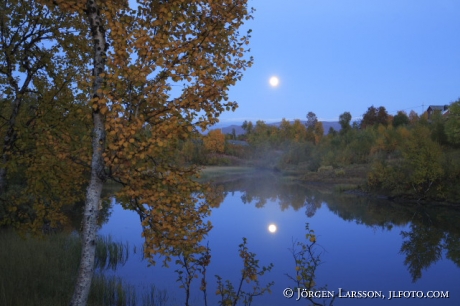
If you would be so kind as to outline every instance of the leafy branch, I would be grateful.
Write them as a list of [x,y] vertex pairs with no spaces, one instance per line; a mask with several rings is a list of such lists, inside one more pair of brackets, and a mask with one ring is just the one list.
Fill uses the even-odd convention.
[[[261,288],[258,277],[263,275],[268,272],[273,268],[273,264],[271,263],[267,266],[259,267],[259,260],[255,259],[256,253],[250,252],[247,246],[247,239],[243,237],[243,243],[239,245],[239,254],[243,261],[243,268],[241,272],[241,278],[239,282],[237,290],[236,290],[232,283],[228,280],[224,282],[220,276],[216,275],[218,287],[216,294],[221,296],[221,300],[219,301],[219,305],[229,305],[236,306],[240,298],[246,306],[251,305],[254,297],[262,295],[266,292],[271,293],[270,287],[274,285],[274,282],[270,282],[265,286]],[[245,291],[242,289],[244,281],[248,284],[252,282],[254,283],[251,291]]]
[[[241,277],[236,288],[229,280],[224,281],[219,275],[214,275],[217,279],[217,286],[216,295],[220,295],[219,305],[226,306],[236,306],[240,300],[245,306],[250,306],[254,297],[262,295],[267,292],[271,294],[270,287],[274,285],[272,281],[265,286],[261,286],[258,278],[273,269],[273,264],[260,267],[255,253],[249,251],[247,244],[247,239],[243,237],[243,243],[239,245],[239,255],[243,260],[243,268],[241,271]],[[200,247],[201,251],[196,251],[189,253],[182,252],[176,261],[176,264],[182,267],[174,271],[179,274],[177,281],[181,283],[180,288],[184,288],[186,295],[185,306],[189,305],[191,282],[201,274],[201,280],[200,289],[203,293],[204,299],[204,305],[208,306],[207,293],[207,268],[210,263],[211,258],[209,244],[204,247]],[[243,291],[243,285],[245,281],[248,284],[253,283],[252,288]]]
[[[327,286],[317,287],[315,281],[316,271],[321,262],[320,258],[321,254],[317,254],[315,250],[316,248],[316,236],[313,230],[309,228],[308,222],[306,225],[306,233],[305,237],[308,243],[296,241],[292,241],[292,248],[289,249],[295,261],[295,267],[296,275],[292,276],[286,273],[286,276],[296,283],[296,287],[294,291],[300,290],[317,291],[327,290]],[[304,298],[314,305],[325,305],[325,302],[321,303],[308,296]],[[329,305],[333,305],[334,298],[330,301]]]

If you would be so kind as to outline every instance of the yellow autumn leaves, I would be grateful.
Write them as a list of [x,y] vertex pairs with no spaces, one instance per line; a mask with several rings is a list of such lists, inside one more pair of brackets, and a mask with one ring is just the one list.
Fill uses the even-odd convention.
[[[87,59],[80,70],[87,72],[72,81],[78,85],[79,95],[88,99],[75,108],[68,107],[72,101],[62,100],[73,121],[61,124],[58,111],[49,123],[58,126],[60,130],[53,130],[50,138],[40,136],[36,138],[37,151],[46,159],[37,161],[29,170],[35,178],[32,182],[37,190],[43,190],[41,179],[48,178],[55,191],[62,192],[63,202],[83,200],[85,194],[79,189],[87,183],[85,176],[92,164],[91,143],[99,143],[100,147],[94,151],[100,153],[102,162],[98,173],[105,180],[113,180],[125,186],[117,194],[125,207],[147,214],[144,225],[148,257],[156,253],[170,254],[173,248],[186,247],[198,243],[205,235],[211,226],[201,220],[209,214],[209,207],[218,201],[218,197],[204,197],[200,185],[193,181],[199,169],[192,167],[184,168],[174,162],[179,142],[189,139],[199,127],[206,128],[216,122],[223,111],[236,108],[236,102],[229,101],[226,93],[241,77],[244,70],[252,64],[252,58],[245,58],[250,34],[238,34],[238,29],[253,12],[247,8],[247,1],[220,1],[198,0],[158,2],[140,1],[135,9],[128,7],[125,1],[112,1],[98,2],[99,13],[88,21],[89,12],[84,1],[38,0],[42,3],[78,17],[81,24],[74,24],[75,28],[82,29],[80,40],[72,41],[73,51],[82,50],[82,59]],[[207,142],[209,150],[219,152],[223,150],[223,134],[211,134]],[[100,123],[100,139],[94,139],[93,125],[96,116]],[[56,170],[61,170],[63,174],[52,178]],[[86,71],[94,60],[93,71]],[[88,28],[88,22],[99,28]],[[89,38],[86,33],[100,35]],[[76,187],[70,185],[72,180]]]

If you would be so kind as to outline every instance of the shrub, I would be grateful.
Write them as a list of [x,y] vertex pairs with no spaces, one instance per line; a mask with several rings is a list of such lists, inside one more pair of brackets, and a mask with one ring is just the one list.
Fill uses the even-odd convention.
[[333,170],[333,166],[322,166],[316,171],[319,173],[324,172],[331,171]]

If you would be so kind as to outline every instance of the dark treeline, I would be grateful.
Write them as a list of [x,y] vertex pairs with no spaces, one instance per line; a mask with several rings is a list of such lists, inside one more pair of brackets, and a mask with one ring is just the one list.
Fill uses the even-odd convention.
[[370,191],[396,198],[401,198],[419,201],[445,201],[453,203],[460,203],[460,124],[460,100],[451,104],[447,113],[439,111],[426,112],[420,116],[413,111],[408,114],[401,110],[394,116],[389,115],[384,107],[371,107],[364,113],[360,122],[354,121],[350,113],[346,112],[340,115],[339,121],[341,128],[339,132],[331,129],[325,134],[321,123],[313,112],[308,112],[306,125],[299,120],[292,122],[283,119],[279,126],[269,125],[262,121],[244,123],[245,134],[237,136],[233,133],[224,136],[220,130],[212,131],[201,140],[196,139],[183,144],[180,154],[183,162],[193,162],[205,165],[228,165],[243,164],[285,172],[295,171],[305,177],[312,173],[324,170],[333,170],[331,174],[345,177],[358,165],[366,165],[366,170],[363,174],[366,183],[362,187]]

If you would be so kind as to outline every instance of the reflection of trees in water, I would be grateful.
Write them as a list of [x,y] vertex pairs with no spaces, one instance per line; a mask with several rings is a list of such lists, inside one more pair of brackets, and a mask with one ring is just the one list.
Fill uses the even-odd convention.
[[233,192],[238,191],[243,193],[241,199],[244,204],[253,204],[258,208],[264,207],[267,201],[278,202],[282,211],[286,210],[290,207],[297,211],[306,206],[308,216],[313,216],[316,210],[321,206],[321,202],[317,197],[313,191],[293,182],[283,182],[282,179],[271,171],[265,171],[255,175],[240,177],[222,182],[216,182],[215,185],[223,185],[226,192]]
[[409,232],[404,231],[400,233],[404,240],[400,252],[406,256],[405,264],[406,264],[414,282],[421,278],[423,269],[424,271],[434,263],[442,258],[444,251],[446,257],[460,267],[460,225],[458,222],[460,215],[459,211],[443,208],[425,207],[415,207]]
[[321,207],[322,201],[317,197],[313,195],[307,195],[305,202],[306,207],[306,211],[305,212],[306,216],[310,218],[313,217],[316,212],[317,209]]
[[401,234],[404,240],[400,252],[406,255],[405,263],[412,277],[413,282],[422,277],[422,270],[426,269],[433,263],[439,260],[442,256],[442,251],[443,247],[441,243],[443,239],[444,233],[443,231],[436,228],[417,225],[413,223],[410,225],[411,231],[408,232],[402,231]]
[[445,248],[447,251],[446,258],[447,258],[453,261],[456,265],[460,267],[460,234],[456,233],[458,234],[447,233],[444,238]]
[[426,207],[413,204],[398,204],[393,202],[362,197],[340,196],[332,196],[325,200],[330,210],[345,220],[354,221],[358,224],[385,229],[390,229],[395,225],[405,225],[410,223],[410,231],[401,231],[403,241],[400,252],[406,256],[405,262],[414,282],[421,278],[423,271],[442,258],[444,251],[447,259],[451,260],[460,268],[460,225],[458,221],[460,217],[460,211],[444,207],[426,206]]
[[410,230],[401,232],[403,241],[400,252],[406,256],[405,263],[414,281],[416,281],[422,276],[422,272],[444,256],[460,267],[460,222],[460,211],[445,207],[423,206],[412,204],[400,204],[385,200],[326,192],[321,192],[297,183],[283,181],[273,173],[267,172],[258,176],[242,177],[224,182],[214,183],[218,186],[223,186],[222,192],[233,192],[238,191],[244,194],[240,197],[245,204],[254,203],[256,207],[262,207],[269,201],[278,202],[282,211],[292,207],[296,212],[305,206],[305,215],[311,218],[322,204],[326,203],[330,210],[344,220],[353,221],[358,224],[374,228],[380,228],[384,230],[390,230],[395,226],[404,226],[410,223]]
[[427,269],[434,263],[442,258],[443,251],[445,251],[446,257],[460,267],[460,235],[457,233],[447,233],[440,229],[432,227],[428,227],[421,225],[411,224],[411,231],[407,232],[401,232],[402,237],[405,239],[402,245],[400,252],[406,255],[406,259],[405,262],[412,277],[413,282],[417,281],[422,275],[422,271]]
[[413,212],[409,209],[389,201],[378,199],[373,199],[366,197],[359,197],[351,195],[331,194],[324,200],[330,210],[344,220],[349,221],[354,221],[358,224],[376,228],[380,228],[390,230],[395,226],[403,226],[410,222]]
[[[84,202],[76,202],[73,207],[66,208],[64,211],[66,215],[69,223],[64,225],[64,230],[70,232],[74,230],[79,231],[81,230],[81,227],[83,215]],[[97,221],[98,226],[100,227],[109,221],[109,219],[112,213],[112,208],[115,203],[115,199],[107,197],[101,199],[100,204]]]

